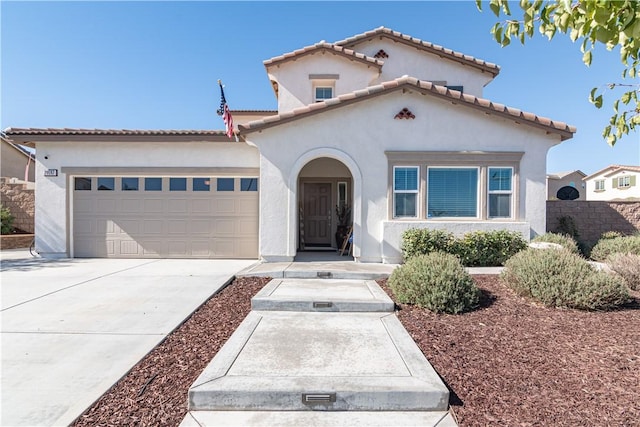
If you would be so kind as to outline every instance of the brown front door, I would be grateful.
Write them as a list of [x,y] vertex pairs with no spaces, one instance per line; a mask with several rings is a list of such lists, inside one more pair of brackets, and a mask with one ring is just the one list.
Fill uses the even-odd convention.
[[331,183],[304,183],[304,213],[304,237],[306,246],[331,246],[332,241],[331,234],[331,219],[332,215],[331,206]]

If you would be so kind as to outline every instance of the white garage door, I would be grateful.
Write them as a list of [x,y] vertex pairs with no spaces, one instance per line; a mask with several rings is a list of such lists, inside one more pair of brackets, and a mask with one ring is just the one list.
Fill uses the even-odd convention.
[[183,176],[163,177],[110,176],[90,177],[77,177],[72,178],[73,206],[73,256],[78,257],[150,258],[258,258],[258,177],[187,177]]

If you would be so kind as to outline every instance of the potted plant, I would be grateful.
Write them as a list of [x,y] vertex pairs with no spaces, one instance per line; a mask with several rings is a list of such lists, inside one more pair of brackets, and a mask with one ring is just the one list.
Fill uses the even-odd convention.
[[345,203],[336,206],[337,228],[335,236],[336,240],[336,246],[340,248],[344,240],[347,235],[351,221],[351,209],[349,205]]

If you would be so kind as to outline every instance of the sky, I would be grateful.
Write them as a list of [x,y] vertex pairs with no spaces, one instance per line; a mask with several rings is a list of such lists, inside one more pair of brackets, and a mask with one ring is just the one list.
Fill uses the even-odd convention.
[[221,100],[217,80],[222,79],[230,109],[277,109],[277,103],[262,61],[324,40],[333,42],[383,26],[499,65],[502,72],[484,89],[484,98],[577,126],[575,137],[549,150],[547,165],[548,173],[580,170],[589,175],[611,164],[640,165],[640,133],[630,134],[611,147],[600,136],[608,121],[615,94],[605,93],[605,105],[600,111],[588,102],[590,89],[621,80],[622,65],[617,52],[598,48],[589,69],[582,63],[579,45],[560,35],[550,41],[538,34],[524,46],[516,42],[502,49],[492,38],[489,28],[498,21],[485,3],[483,13],[478,11],[473,1],[444,2],[438,1],[275,2],[213,1],[177,2],[1,1],[0,6],[1,44],[0,127],[134,129],[224,129],[223,121],[215,114]]

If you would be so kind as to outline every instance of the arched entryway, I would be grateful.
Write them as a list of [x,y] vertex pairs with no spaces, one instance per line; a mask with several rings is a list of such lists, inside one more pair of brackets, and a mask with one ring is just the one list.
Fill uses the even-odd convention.
[[333,158],[321,157],[310,161],[302,168],[298,176],[298,222],[299,226],[298,237],[298,251],[333,251],[341,249],[344,241],[353,224],[353,181],[351,173],[345,164]]

